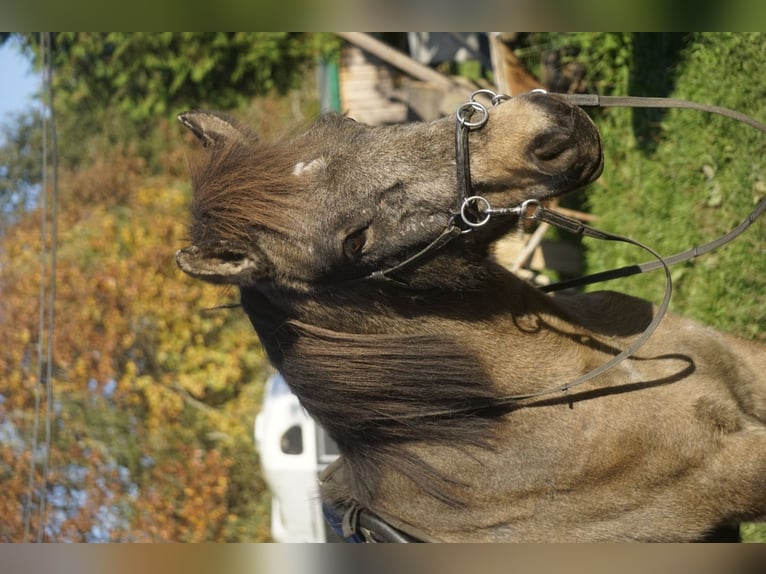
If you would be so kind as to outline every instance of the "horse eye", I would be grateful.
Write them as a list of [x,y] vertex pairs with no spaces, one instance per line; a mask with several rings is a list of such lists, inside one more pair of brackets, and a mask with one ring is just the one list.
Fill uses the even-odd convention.
[[358,260],[361,256],[367,244],[367,236],[368,228],[364,227],[351,233],[344,239],[343,246],[344,253],[346,257],[352,260]]

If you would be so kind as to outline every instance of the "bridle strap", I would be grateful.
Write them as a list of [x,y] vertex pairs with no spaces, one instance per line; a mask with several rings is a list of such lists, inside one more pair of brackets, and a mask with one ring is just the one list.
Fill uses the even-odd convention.
[[555,96],[571,104],[583,107],[621,107],[667,109],[688,109],[721,115],[745,124],[766,134],[766,125],[743,113],[723,107],[709,104],[704,104],[676,98],[628,96],[603,96],[596,94],[557,94]]
[[408,287],[410,285],[393,277],[396,272],[403,270],[416,264],[424,262],[427,258],[443,247],[453,239],[462,233],[461,229],[451,222],[440,235],[425,247],[418,252],[401,262],[384,270],[375,271],[362,278],[362,280],[374,279],[386,279],[402,286]]
[[404,420],[412,418],[424,418],[455,415],[510,405],[522,401],[564,392],[581,385],[603,374],[635,354],[654,333],[665,316],[669,308],[672,292],[672,281],[669,267],[665,260],[652,248],[634,239],[596,229],[586,225],[577,220],[546,208],[536,200],[530,200],[524,203],[524,218],[544,222],[574,234],[602,240],[622,242],[641,248],[656,258],[656,266],[663,269],[666,283],[663,298],[654,316],[642,333],[620,352],[601,365],[564,384],[534,392],[503,396],[476,404],[443,409],[423,411],[415,415],[393,418],[397,420]]
[[[549,285],[541,286],[540,290],[547,292],[553,292],[602,282],[613,279],[625,277],[658,269],[662,265],[658,259],[646,262],[605,271],[554,283]],[[761,216],[766,209],[766,197],[758,203],[754,210],[737,226],[727,233],[714,240],[668,257],[663,257],[664,263],[668,265],[672,265],[687,261],[712,251],[730,242],[740,235]]]
[[525,399],[535,398],[554,393],[565,392],[590,380],[604,373],[631,356],[652,336],[668,311],[672,292],[672,281],[668,262],[652,248],[634,239],[619,235],[602,231],[586,225],[577,220],[562,214],[548,209],[539,203],[531,217],[576,235],[581,235],[602,240],[622,242],[636,246],[650,253],[657,260],[653,261],[657,269],[662,268],[665,275],[665,289],[663,299],[651,321],[640,335],[633,340],[625,349],[600,366],[569,382],[560,386],[546,389],[542,391],[503,397],[492,404],[503,405]]
[[[493,101],[495,105],[508,98],[508,96],[498,95],[488,90],[479,90],[473,94],[471,100],[460,106],[456,112],[455,137],[456,177],[457,202],[455,210],[450,216],[449,222],[441,234],[419,251],[406,259],[386,269],[374,271],[363,277],[351,281],[385,279],[404,287],[411,287],[408,283],[396,278],[395,274],[422,263],[426,261],[455,238],[473,229],[473,225],[467,222],[466,211],[466,201],[470,191],[470,184],[471,180],[468,138],[470,131],[479,129],[485,125],[489,118],[487,109],[473,99],[478,93],[488,92],[494,96]],[[480,116],[478,120],[472,120],[473,112],[479,112]]]
[[[494,214],[519,212],[520,207],[492,209],[483,197],[470,197],[470,158],[468,140],[470,131],[482,128],[488,120],[487,108],[475,100],[476,96],[483,95],[490,97],[493,105],[497,105],[510,97],[482,88],[473,93],[469,101],[459,106],[456,112],[455,140],[457,205],[455,212],[450,215],[449,223],[440,235],[418,252],[392,267],[372,272],[365,276],[350,281],[386,279],[402,286],[410,285],[394,277],[396,273],[424,262],[436,252],[460,235],[482,226]],[[571,104],[583,107],[601,107],[666,108],[688,109],[721,115],[743,123],[766,134],[766,125],[743,113],[719,106],[672,98],[625,96],[603,96],[596,94],[557,94],[555,96]],[[543,292],[552,292],[591,284],[654,270],[662,267],[659,259],[648,262],[593,274],[540,287]],[[667,264],[671,265],[692,259],[728,243],[746,230],[766,209],[765,197],[744,221],[730,232],[708,243],[663,259]],[[466,212],[471,203],[486,203],[486,220],[471,221]],[[474,112],[480,113],[479,119],[472,121],[471,117]],[[545,209],[546,214],[554,213]],[[532,90],[542,92],[546,90]]]

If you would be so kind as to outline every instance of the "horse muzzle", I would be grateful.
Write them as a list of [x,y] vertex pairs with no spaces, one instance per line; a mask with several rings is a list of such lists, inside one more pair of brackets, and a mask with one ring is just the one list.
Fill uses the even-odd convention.
[[597,127],[588,114],[579,107],[568,103],[555,94],[531,93],[526,96],[547,115],[555,119],[551,126],[531,139],[528,145],[528,156],[537,171],[541,174],[544,184],[550,191],[549,196],[567,193],[573,191],[593,182],[601,175],[604,165],[601,137]]

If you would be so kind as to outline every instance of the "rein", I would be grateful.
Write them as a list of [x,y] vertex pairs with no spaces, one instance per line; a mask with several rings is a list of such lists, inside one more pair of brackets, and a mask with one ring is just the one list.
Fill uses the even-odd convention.
[[[570,103],[583,107],[618,107],[680,109],[688,109],[721,115],[745,124],[765,134],[766,126],[753,118],[737,111],[713,105],[696,103],[685,100],[672,98],[617,96],[601,96],[593,94],[561,94],[562,98]],[[740,235],[766,211],[766,197],[758,203],[754,209],[742,222],[727,233],[709,242],[663,258],[665,264],[672,265],[690,260],[714,250],[730,242]],[[549,292],[587,285],[655,270],[662,266],[662,261],[656,260],[635,265],[627,266],[593,274],[541,287],[542,291]]]
[[[663,268],[666,283],[664,295],[655,315],[644,331],[621,352],[602,365],[567,383],[538,392],[500,397],[485,404],[422,412],[414,416],[421,418],[457,414],[508,405],[523,400],[567,391],[604,373],[631,356],[648,340],[658,327],[668,310],[672,292],[672,282],[669,265],[689,260],[727,244],[745,231],[766,209],[766,197],[762,200],[743,222],[726,234],[710,242],[667,257],[662,256],[650,247],[634,239],[596,229],[568,216],[546,208],[537,199],[529,199],[516,206],[505,208],[493,208],[487,198],[471,194],[469,131],[481,129],[490,118],[487,108],[475,100],[478,95],[489,96],[494,107],[511,97],[484,89],[475,91],[467,102],[458,107],[456,114],[455,146],[458,202],[447,226],[439,236],[419,252],[393,267],[372,273],[363,279],[386,279],[407,286],[393,277],[393,273],[420,263],[460,235],[477,231],[497,215],[515,215],[521,219],[545,222],[567,232],[602,240],[624,242],[640,248],[649,253],[654,259],[648,262],[597,273],[543,287],[543,291],[550,292],[636,274]],[[669,98],[604,96],[585,94],[555,94],[562,99],[577,106],[665,108],[689,109],[722,115],[746,124],[766,134],[766,126],[744,114],[722,107]],[[470,119],[475,112],[480,115],[474,122]],[[532,91],[545,93],[545,89]]]

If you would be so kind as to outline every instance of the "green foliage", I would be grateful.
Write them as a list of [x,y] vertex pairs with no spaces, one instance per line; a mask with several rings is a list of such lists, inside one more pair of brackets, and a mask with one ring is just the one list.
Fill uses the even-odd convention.
[[[264,32],[106,33],[61,32],[54,35],[55,71],[54,84],[62,109],[82,113],[92,113],[108,109],[111,113],[121,113],[134,122],[152,121],[189,107],[200,106],[230,109],[243,105],[253,97],[273,91],[283,93],[296,86],[305,71],[321,53],[331,51],[333,44],[323,36],[313,36],[304,33]],[[34,44],[35,36],[27,36],[28,47]]]
[[761,543],[766,542],[766,523],[748,523],[742,525],[740,530],[743,542]]
[[[593,212],[600,217],[600,226],[642,240],[667,255],[715,238],[738,224],[766,194],[766,159],[763,135],[732,120],[679,109],[653,117],[656,123],[649,129],[641,112],[615,109],[599,114],[598,123],[603,135],[606,167],[600,182],[591,189],[587,197]],[[664,72],[673,79],[665,84],[669,95],[728,107],[764,119],[766,111],[762,96],[766,82],[758,71],[766,61],[766,36],[759,34],[712,34],[686,36],[680,49],[657,35],[654,47],[648,38],[633,42],[632,73],[621,93],[645,94],[657,85],[641,86],[642,70],[635,65],[639,50],[665,51],[663,58],[642,56],[647,68],[665,62]],[[750,338],[766,340],[766,317],[763,313],[763,291],[766,279],[763,251],[766,247],[761,221],[733,244],[673,270],[675,292],[673,309],[702,322]],[[645,257],[626,246],[587,243],[589,268],[600,269],[641,261]],[[640,276],[608,285],[658,302],[664,285],[658,274]]]
[[[602,134],[606,165],[601,179],[578,197],[599,219],[599,227],[639,239],[667,255],[713,239],[737,225],[766,194],[766,158],[763,134],[727,118],[689,111],[611,109],[591,111]],[[574,33],[529,35],[529,56],[537,56],[544,50],[571,47],[570,56],[586,65],[588,90],[603,94],[669,96],[736,109],[763,121],[766,115],[762,94],[766,91],[766,81],[759,71],[766,61],[766,35],[757,33]],[[674,286],[673,309],[704,323],[750,338],[766,340],[766,317],[762,311],[766,270],[762,256],[766,243],[760,222],[729,246],[673,269]],[[593,271],[645,261],[646,257],[629,245],[585,242],[588,269]],[[656,272],[591,287],[619,289],[657,302],[665,288],[661,275]]]
[[[118,33],[61,32],[53,34],[54,66],[53,82],[62,165],[73,167],[85,165],[109,147],[130,145],[154,169],[153,159],[168,142],[156,137],[163,125],[174,122],[177,114],[188,109],[209,108],[225,111],[244,106],[255,97],[273,93],[283,95],[297,87],[319,57],[332,58],[338,53],[338,39],[334,35],[319,33],[253,32]],[[41,60],[38,34],[23,34],[18,37],[26,54],[39,66]]]
[[[633,237],[668,255],[712,240],[739,224],[766,194],[766,136],[732,120],[691,111],[670,111],[610,109],[591,112],[602,134],[606,165],[602,176],[585,194],[586,207],[597,217],[600,228]],[[759,33],[702,33],[694,34],[585,33],[579,34],[540,34],[531,36],[529,57],[537,57],[542,50],[575,45],[574,58],[586,65],[589,90],[603,94],[677,97],[736,109],[766,123],[766,78],[761,71],[766,63],[766,35]],[[763,218],[733,243],[699,259],[671,268],[674,282],[673,310],[703,323],[752,339],[766,341],[766,237]],[[585,240],[587,268],[592,272],[646,261],[645,254],[630,246]],[[592,286],[590,290],[613,289],[660,302],[665,286],[660,271]],[[743,525],[742,534],[745,541],[766,541],[764,523]]]
[[41,119],[38,112],[13,115],[2,127],[0,138],[0,212],[4,218],[19,213],[36,204],[37,191],[42,179],[41,167],[42,143]]
[[[128,179],[138,174],[186,175],[186,164],[177,146],[183,136],[174,116],[185,109],[207,107],[226,110],[235,107],[245,108],[254,100],[267,104],[274,117],[284,117],[278,99],[304,107],[313,105],[312,91],[305,88],[306,73],[318,57],[329,59],[337,56],[338,38],[331,34],[255,33],[55,33],[54,101],[60,166],[74,172],[95,165],[101,166],[98,182],[92,178],[81,178],[80,200],[119,204]],[[13,117],[2,129],[0,148],[0,221],[9,221],[24,210],[36,208],[39,196],[42,120],[38,111]],[[3,34],[0,42],[13,41],[39,66],[39,34]],[[133,165],[122,173],[106,169],[113,155],[129,158]],[[268,118],[247,117],[268,128],[275,122]],[[256,95],[276,93],[279,99]],[[176,157],[169,158],[169,150],[175,150]]]
[[619,91],[627,84],[630,73],[631,57],[631,33],[611,33],[599,32],[595,33],[532,33],[526,40],[528,47],[519,51],[526,56],[530,70],[539,72],[541,52],[562,50],[562,66],[573,60],[585,62],[587,66],[587,83],[590,91],[603,94]]
[[[266,374],[266,363],[250,326],[237,310],[205,311],[229,299],[229,294],[184,277],[174,266],[173,251],[184,242],[188,189],[172,187],[142,187],[139,183],[140,165],[125,151],[76,174],[62,174],[56,308],[57,332],[54,348],[54,435],[49,485],[54,496],[47,516],[48,540],[91,540],[98,531],[101,539],[116,541],[254,541],[268,538],[267,492],[259,475],[251,431]],[[0,327],[3,343],[0,353],[0,419],[19,432],[20,441],[0,444],[0,508],[5,509],[0,541],[23,540],[21,513],[29,493],[25,477],[34,470],[36,493],[42,487],[41,466],[31,464],[29,439],[33,428],[33,390],[37,384],[36,354],[40,256],[39,213],[32,211],[8,227],[0,245],[5,258],[0,271]],[[29,462],[11,473],[10,461],[19,457]],[[107,510],[120,519],[104,521]],[[134,173],[132,177],[114,178],[114,174]]]

